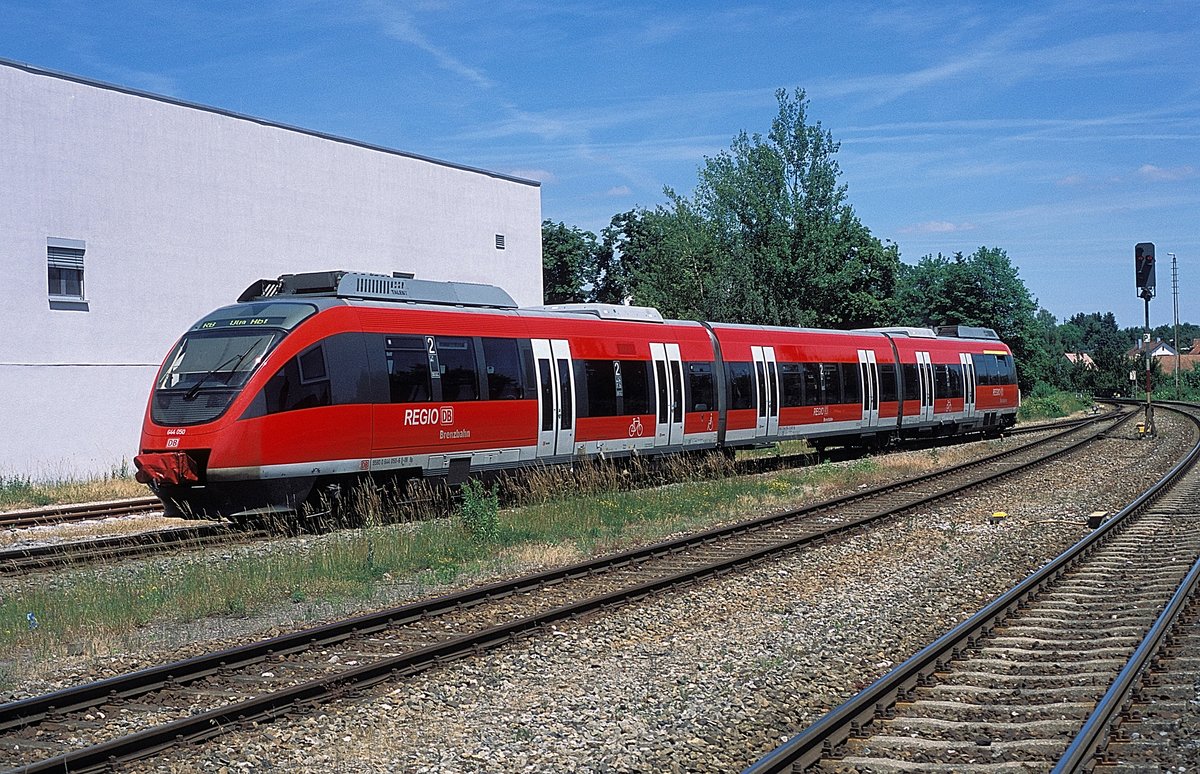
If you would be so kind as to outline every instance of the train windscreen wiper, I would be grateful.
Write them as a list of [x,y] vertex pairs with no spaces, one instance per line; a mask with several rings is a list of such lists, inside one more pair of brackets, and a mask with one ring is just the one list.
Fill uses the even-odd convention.
[[259,342],[255,340],[247,350],[240,355],[233,356],[207,372],[188,391],[183,397],[183,400],[188,401],[194,400],[199,391],[203,385],[210,377],[219,372],[227,366],[233,364],[230,373],[236,371],[237,367],[249,354]]

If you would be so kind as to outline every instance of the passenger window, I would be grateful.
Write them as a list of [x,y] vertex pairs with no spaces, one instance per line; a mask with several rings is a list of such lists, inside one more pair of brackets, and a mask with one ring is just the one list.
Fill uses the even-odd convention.
[[805,406],[824,405],[824,397],[821,383],[820,364],[814,363],[803,363],[802,367],[803,371],[803,398]]
[[852,403],[862,403],[862,395],[860,387],[862,382],[862,371],[857,364],[845,363],[840,366],[842,380],[843,396],[842,402],[847,404]]
[[431,382],[430,357],[424,337],[415,336],[397,336],[387,338],[386,358],[390,389],[390,400],[394,403],[426,402],[434,400]]
[[801,364],[795,363],[779,363],[781,390],[781,406],[786,407],[798,407],[803,405],[803,370]]
[[583,382],[580,392],[582,396],[580,402],[581,416],[596,417],[618,416],[619,412],[618,401],[618,378],[623,386],[622,363],[616,360],[587,360],[575,362],[582,363]]
[[624,415],[644,415],[650,413],[650,390],[649,361],[629,360],[615,361],[621,363],[621,390],[623,402],[622,411]]
[[916,364],[902,364],[902,372],[904,383],[904,400],[909,401],[916,401],[921,400],[920,393],[920,378],[918,372],[918,368]]
[[881,402],[895,402],[898,397],[896,378],[896,366],[893,364],[879,364],[879,378],[880,382],[879,393]]
[[752,370],[751,362],[726,362],[726,369],[729,397],[728,406],[730,410],[748,409],[754,407],[754,400]]
[[842,402],[842,395],[841,374],[839,366],[836,364],[825,363],[820,365],[824,392],[823,398],[825,403],[830,404],[838,404]]
[[690,411],[709,411],[715,409],[714,400],[714,388],[712,368],[712,364],[707,362],[693,362],[688,364],[689,379],[688,383]]
[[522,376],[522,364],[516,339],[483,338],[482,345],[487,378],[488,396],[490,400],[502,400],[523,399],[526,394]]
[[475,356],[474,342],[471,338],[449,337],[436,337],[436,347],[440,370],[443,402],[479,400],[479,386]]

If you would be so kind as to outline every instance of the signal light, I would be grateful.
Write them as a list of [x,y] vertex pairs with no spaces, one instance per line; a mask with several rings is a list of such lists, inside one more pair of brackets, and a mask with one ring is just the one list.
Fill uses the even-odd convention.
[[1145,295],[1154,295],[1155,285],[1155,272],[1154,243],[1138,243],[1135,247],[1135,270],[1137,287]]

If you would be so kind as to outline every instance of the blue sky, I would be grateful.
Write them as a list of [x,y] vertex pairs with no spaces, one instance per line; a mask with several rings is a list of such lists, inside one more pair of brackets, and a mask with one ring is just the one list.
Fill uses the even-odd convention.
[[812,101],[808,112],[842,143],[838,157],[851,204],[876,236],[897,242],[906,261],[989,245],[1006,249],[1035,297],[1060,319],[1078,311],[1114,311],[1122,325],[1141,324],[1143,307],[1133,285],[1133,245],[1144,240],[1158,245],[1160,295],[1151,305],[1151,324],[1171,322],[1169,251],[1179,256],[1181,319],[1200,323],[1200,4],[1098,1],[901,3],[524,2],[408,2],[97,2],[0,0],[0,57],[541,181],[544,217],[598,232],[617,212],[660,204],[664,185],[688,195],[704,158],[726,149],[739,130],[766,132],[776,111],[775,89],[803,87]]

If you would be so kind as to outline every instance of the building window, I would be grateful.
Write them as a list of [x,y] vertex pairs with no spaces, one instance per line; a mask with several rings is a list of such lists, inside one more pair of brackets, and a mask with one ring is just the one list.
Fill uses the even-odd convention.
[[505,249],[505,234],[495,234],[495,245],[496,249],[501,250]]
[[78,240],[55,238],[47,238],[48,295],[52,309],[63,309],[86,310],[87,306],[84,290],[84,266],[85,242]]

